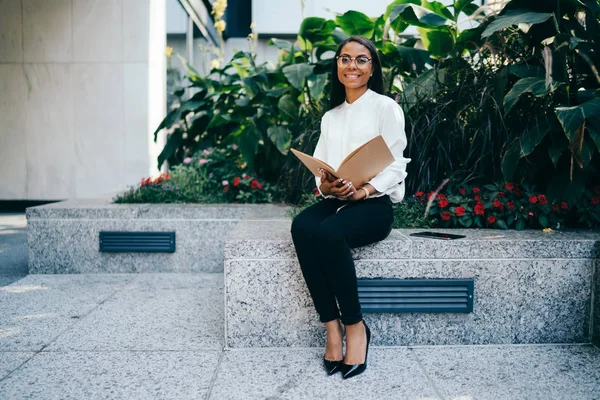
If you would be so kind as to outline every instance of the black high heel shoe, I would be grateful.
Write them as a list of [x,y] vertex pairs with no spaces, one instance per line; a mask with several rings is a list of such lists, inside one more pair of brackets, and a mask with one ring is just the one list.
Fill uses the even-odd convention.
[[323,357],[324,366],[327,373],[330,376],[342,370],[340,368],[342,361],[343,360],[333,361],[327,360]]
[[370,330],[365,322],[363,321],[364,326],[366,331],[367,341],[365,357],[365,362],[362,364],[349,365],[342,362],[340,368],[342,372],[343,379],[348,379],[352,377],[356,376],[362,373],[366,370],[367,366],[367,360],[369,347],[371,336]]

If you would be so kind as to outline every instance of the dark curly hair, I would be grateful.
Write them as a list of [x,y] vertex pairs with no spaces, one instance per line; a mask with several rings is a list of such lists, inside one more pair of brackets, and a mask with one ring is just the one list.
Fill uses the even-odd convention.
[[329,110],[330,110],[345,102],[345,88],[338,78],[337,56],[339,56],[343,47],[350,42],[356,42],[367,48],[371,54],[372,59],[373,73],[368,82],[368,88],[380,94],[384,94],[383,74],[380,60],[377,49],[373,43],[368,39],[361,36],[352,36],[345,39],[338,47],[336,51],[335,56],[332,61],[332,78],[330,102]]

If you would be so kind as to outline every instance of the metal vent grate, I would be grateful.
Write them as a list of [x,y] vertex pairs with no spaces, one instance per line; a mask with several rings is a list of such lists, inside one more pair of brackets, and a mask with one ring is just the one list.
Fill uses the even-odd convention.
[[474,280],[434,279],[358,279],[358,290],[362,311],[368,313],[438,312],[469,313],[473,310]]
[[99,236],[100,248],[100,252],[175,252],[176,245],[175,242],[175,232],[111,232],[101,231]]

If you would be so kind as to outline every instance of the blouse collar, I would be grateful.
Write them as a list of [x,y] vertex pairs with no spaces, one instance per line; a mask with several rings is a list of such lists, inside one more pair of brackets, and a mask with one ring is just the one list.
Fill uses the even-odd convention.
[[368,98],[372,91],[371,89],[366,89],[368,90],[364,93],[352,103],[348,103],[347,100],[344,100],[344,107],[351,107],[355,105],[363,102],[367,98]]

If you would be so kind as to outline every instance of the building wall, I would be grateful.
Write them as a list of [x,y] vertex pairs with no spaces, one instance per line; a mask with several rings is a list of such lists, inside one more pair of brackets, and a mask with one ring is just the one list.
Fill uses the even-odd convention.
[[152,0],[0,0],[0,200],[53,200],[111,195],[137,182],[151,171],[149,152],[148,100],[149,44],[149,11]]

